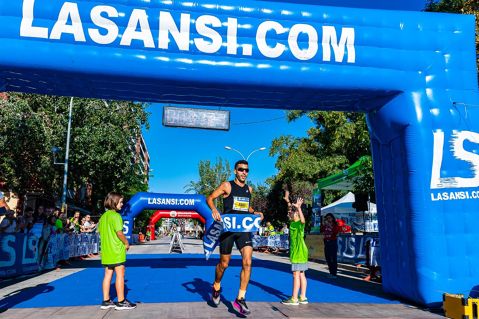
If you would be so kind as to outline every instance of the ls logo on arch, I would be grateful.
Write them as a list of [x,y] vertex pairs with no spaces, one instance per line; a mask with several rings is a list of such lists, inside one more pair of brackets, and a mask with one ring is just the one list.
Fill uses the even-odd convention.
[[[479,154],[470,150],[478,150],[479,144],[479,133],[468,131],[453,131],[450,141],[450,150],[454,161],[463,161],[454,163],[454,168],[458,165],[464,165],[467,171],[469,176],[453,176],[441,177],[441,171],[444,171],[444,151],[445,135],[443,131],[438,130],[433,133],[434,138],[433,153],[433,160],[430,186],[431,190],[437,189],[456,188],[454,189],[465,188],[475,188],[479,187]],[[431,192],[431,201],[456,200],[479,199],[479,191],[460,190],[462,191],[453,191]]]

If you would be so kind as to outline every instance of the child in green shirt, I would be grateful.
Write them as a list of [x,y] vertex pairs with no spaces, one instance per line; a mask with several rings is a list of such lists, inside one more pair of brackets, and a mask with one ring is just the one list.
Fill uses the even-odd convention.
[[[101,250],[101,264],[105,267],[104,278],[102,283],[103,301],[101,305],[101,309],[115,308],[117,310],[127,310],[136,308],[136,304],[129,301],[125,298],[124,289],[125,266],[126,258],[126,252],[129,248],[129,243],[123,232],[123,221],[121,215],[118,213],[121,209],[123,205],[123,196],[115,192],[110,192],[105,199],[104,204],[106,212],[102,214],[99,223],[99,227]],[[115,286],[117,294],[118,302],[114,303],[110,298],[110,288],[112,279],[114,272],[116,275]]]
[[[307,304],[308,300],[306,296],[307,280],[305,276],[305,272],[308,268],[308,249],[304,239],[305,219],[300,206],[303,204],[303,198],[299,197],[294,204],[290,204],[288,196],[284,196],[288,204],[288,214],[290,221],[289,229],[290,239],[290,260],[292,264],[293,280],[293,293],[290,299],[282,301],[282,304],[296,306],[300,304]],[[299,299],[298,296],[299,291],[300,292]]]

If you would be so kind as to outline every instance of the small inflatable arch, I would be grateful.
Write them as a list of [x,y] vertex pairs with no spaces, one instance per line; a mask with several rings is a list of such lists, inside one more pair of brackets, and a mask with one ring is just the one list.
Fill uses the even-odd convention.
[[468,291],[479,282],[479,228],[476,223],[479,212],[479,99],[477,83],[474,16],[345,8],[272,1],[199,0],[195,1],[159,0],[155,1],[131,0],[90,1],[61,0],[0,1],[0,28],[2,36],[2,49],[0,53],[0,90],[110,99],[122,99],[234,107],[351,111],[366,112],[371,136],[380,231],[383,286],[386,291],[422,304],[440,303],[442,292]]
[[141,192],[134,195],[124,206],[121,212],[124,222],[124,232],[127,238],[130,240],[134,223],[134,218],[140,213],[145,210],[157,210],[150,219],[149,225],[154,224],[161,218],[168,217],[172,217],[171,214],[172,211],[178,212],[185,211],[198,213],[197,218],[204,223],[206,228],[210,227],[213,222],[212,213],[206,202],[204,195],[180,194],[173,194],[155,193]]
[[201,223],[205,224],[205,219],[201,215],[194,211],[186,211],[166,210],[158,210],[151,216],[148,225],[151,231],[151,237],[150,235],[151,240],[155,240],[156,237],[155,232],[155,225],[160,219],[165,218],[187,218],[196,219],[200,221]]

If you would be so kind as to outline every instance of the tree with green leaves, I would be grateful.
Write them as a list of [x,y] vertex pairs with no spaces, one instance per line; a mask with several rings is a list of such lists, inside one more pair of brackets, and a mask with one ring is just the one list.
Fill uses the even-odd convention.
[[[145,176],[140,174],[140,168],[133,158],[135,141],[144,125],[148,126],[148,115],[145,109],[145,104],[130,102],[111,101],[107,102],[100,100],[74,98],[68,176],[68,189],[77,191],[88,182],[92,185],[93,195],[93,208],[100,210],[105,196],[109,191],[114,190],[127,195],[147,190]],[[30,190],[41,190],[48,194],[54,194],[58,198],[61,193],[63,174],[63,167],[53,165],[52,148],[65,145],[70,98],[51,96],[11,93],[6,100],[0,101],[0,148],[2,152],[0,156],[0,180],[5,181],[8,188],[21,195]],[[63,161],[65,149],[58,156],[58,160]]]
[[[308,116],[316,126],[308,130],[308,137],[296,138],[289,136],[281,136],[273,141],[270,155],[277,155],[278,159],[276,163],[279,173],[275,178],[276,183],[289,185],[292,195],[302,190],[310,194],[313,186],[318,179],[340,172],[348,167],[363,156],[370,156],[370,143],[369,134],[364,114],[360,113],[346,112],[316,111],[311,112],[299,111],[290,111],[287,118],[292,121],[302,116]],[[361,178],[354,182],[354,190],[360,192],[374,192],[372,165],[364,170]],[[336,192],[327,192],[326,197],[326,202],[330,202],[340,194]],[[310,187],[305,187],[305,183],[309,183]],[[300,186],[293,187],[296,182]],[[304,195],[305,200],[310,197]]]
[[255,211],[263,212],[263,215],[268,209],[268,197],[270,190],[269,186],[264,184],[247,184],[252,187],[252,191],[251,206],[253,207]]
[[[231,175],[231,170],[229,162],[219,157],[214,164],[209,160],[203,160],[198,163],[199,181],[192,181],[184,187],[186,192],[191,192],[204,195],[206,197],[212,193],[221,183],[228,180]],[[216,207],[221,211],[223,208],[223,203],[219,200]]]

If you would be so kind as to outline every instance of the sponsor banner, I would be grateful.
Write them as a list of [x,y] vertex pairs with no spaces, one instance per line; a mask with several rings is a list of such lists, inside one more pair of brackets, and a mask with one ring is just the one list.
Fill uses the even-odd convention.
[[[430,197],[432,202],[452,201],[479,200],[479,192],[477,188],[479,185],[479,156],[476,151],[471,145],[475,145],[479,144],[479,133],[465,130],[461,131],[453,130],[450,134],[441,130],[436,130],[433,134],[433,158],[430,185]],[[455,167],[461,163],[465,168],[459,170],[455,173],[448,173],[451,163],[455,163]]]
[[156,197],[152,197],[147,199],[149,205],[169,205],[178,206],[176,205],[183,206],[193,206],[195,205],[195,201],[194,199],[186,198],[166,198],[162,197],[154,198]]
[[[141,7],[125,10],[125,6],[117,6],[100,4],[96,5],[79,1],[68,1],[24,0],[21,21],[17,33],[22,38],[31,38],[49,42],[68,41],[100,47],[123,48],[137,48],[143,50],[155,50],[159,52],[185,52],[191,54],[226,54],[240,58],[254,56],[282,60],[290,58],[294,61],[317,61],[343,63],[356,63],[355,28],[324,24],[293,23],[289,21],[275,21],[270,18],[264,19],[239,18],[232,15],[217,14],[211,9],[206,15],[196,10],[171,12],[169,6]],[[41,10],[48,6],[48,13],[58,19],[54,22]],[[307,46],[303,48],[304,39],[307,35]]]
[[379,263],[379,239],[377,235],[354,235],[342,235],[338,236],[338,262],[342,263],[355,264],[365,262],[366,258],[366,244],[367,240],[373,240],[374,243],[377,243],[377,247],[375,244],[375,254],[374,258],[377,259],[377,263]]
[[221,234],[223,231],[223,226],[222,222],[214,221],[212,225],[207,229],[203,237],[203,244],[206,260],[208,260],[210,256],[213,252],[216,247],[219,243],[219,238]]
[[4,234],[0,235],[0,278],[5,278],[17,276],[30,273],[37,272],[39,268],[38,261],[38,237],[29,234],[19,233],[14,233],[12,234]]
[[84,256],[89,254],[98,253],[99,251],[99,244],[100,242],[98,233],[86,234],[88,233],[81,233],[79,234],[55,234],[50,237],[44,255],[41,260],[42,260],[40,267],[44,269],[51,269],[55,268],[57,263],[62,260],[67,260],[72,257]]
[[260,226],[261,219],[259,215],[247,214],[228,214],[222,216],[223,226],[223,232],[257,232]]
[[475,189],[476,190],[458,191],[441,191],[431,192],[431,201],[441,201],[462,200],[478,200],[479,198],[479,191]]
[[51,269],[55,268],[58,261],[63,260],[67,260],[72,257],[86,255],[99,252],[99,234],[75,234],[71,235],[65,234],[55,234],[51,236],[47,242],[43,241],[39,241],[38,237],[32,234],[16,233],[12,234],[4,234],[0,235],[0,278],[8,278],[36,272],[42,269]]
[[220,235],[224,232],[257,232],[259,228],[261,219],[259,215],[247,214],[229,214],[225,215],[222,215],[222,222],[215,221],[206,231],[203,237],[203,245],[206,259],[208,259],[213,252],[216,247],[219,243],[219,239]]
[[253,237],[253,246],[254,248],[265,247],[269,247],[283,249],[289,249],[289,235],[282,235],[262,236],[256,235],[254,236]]

